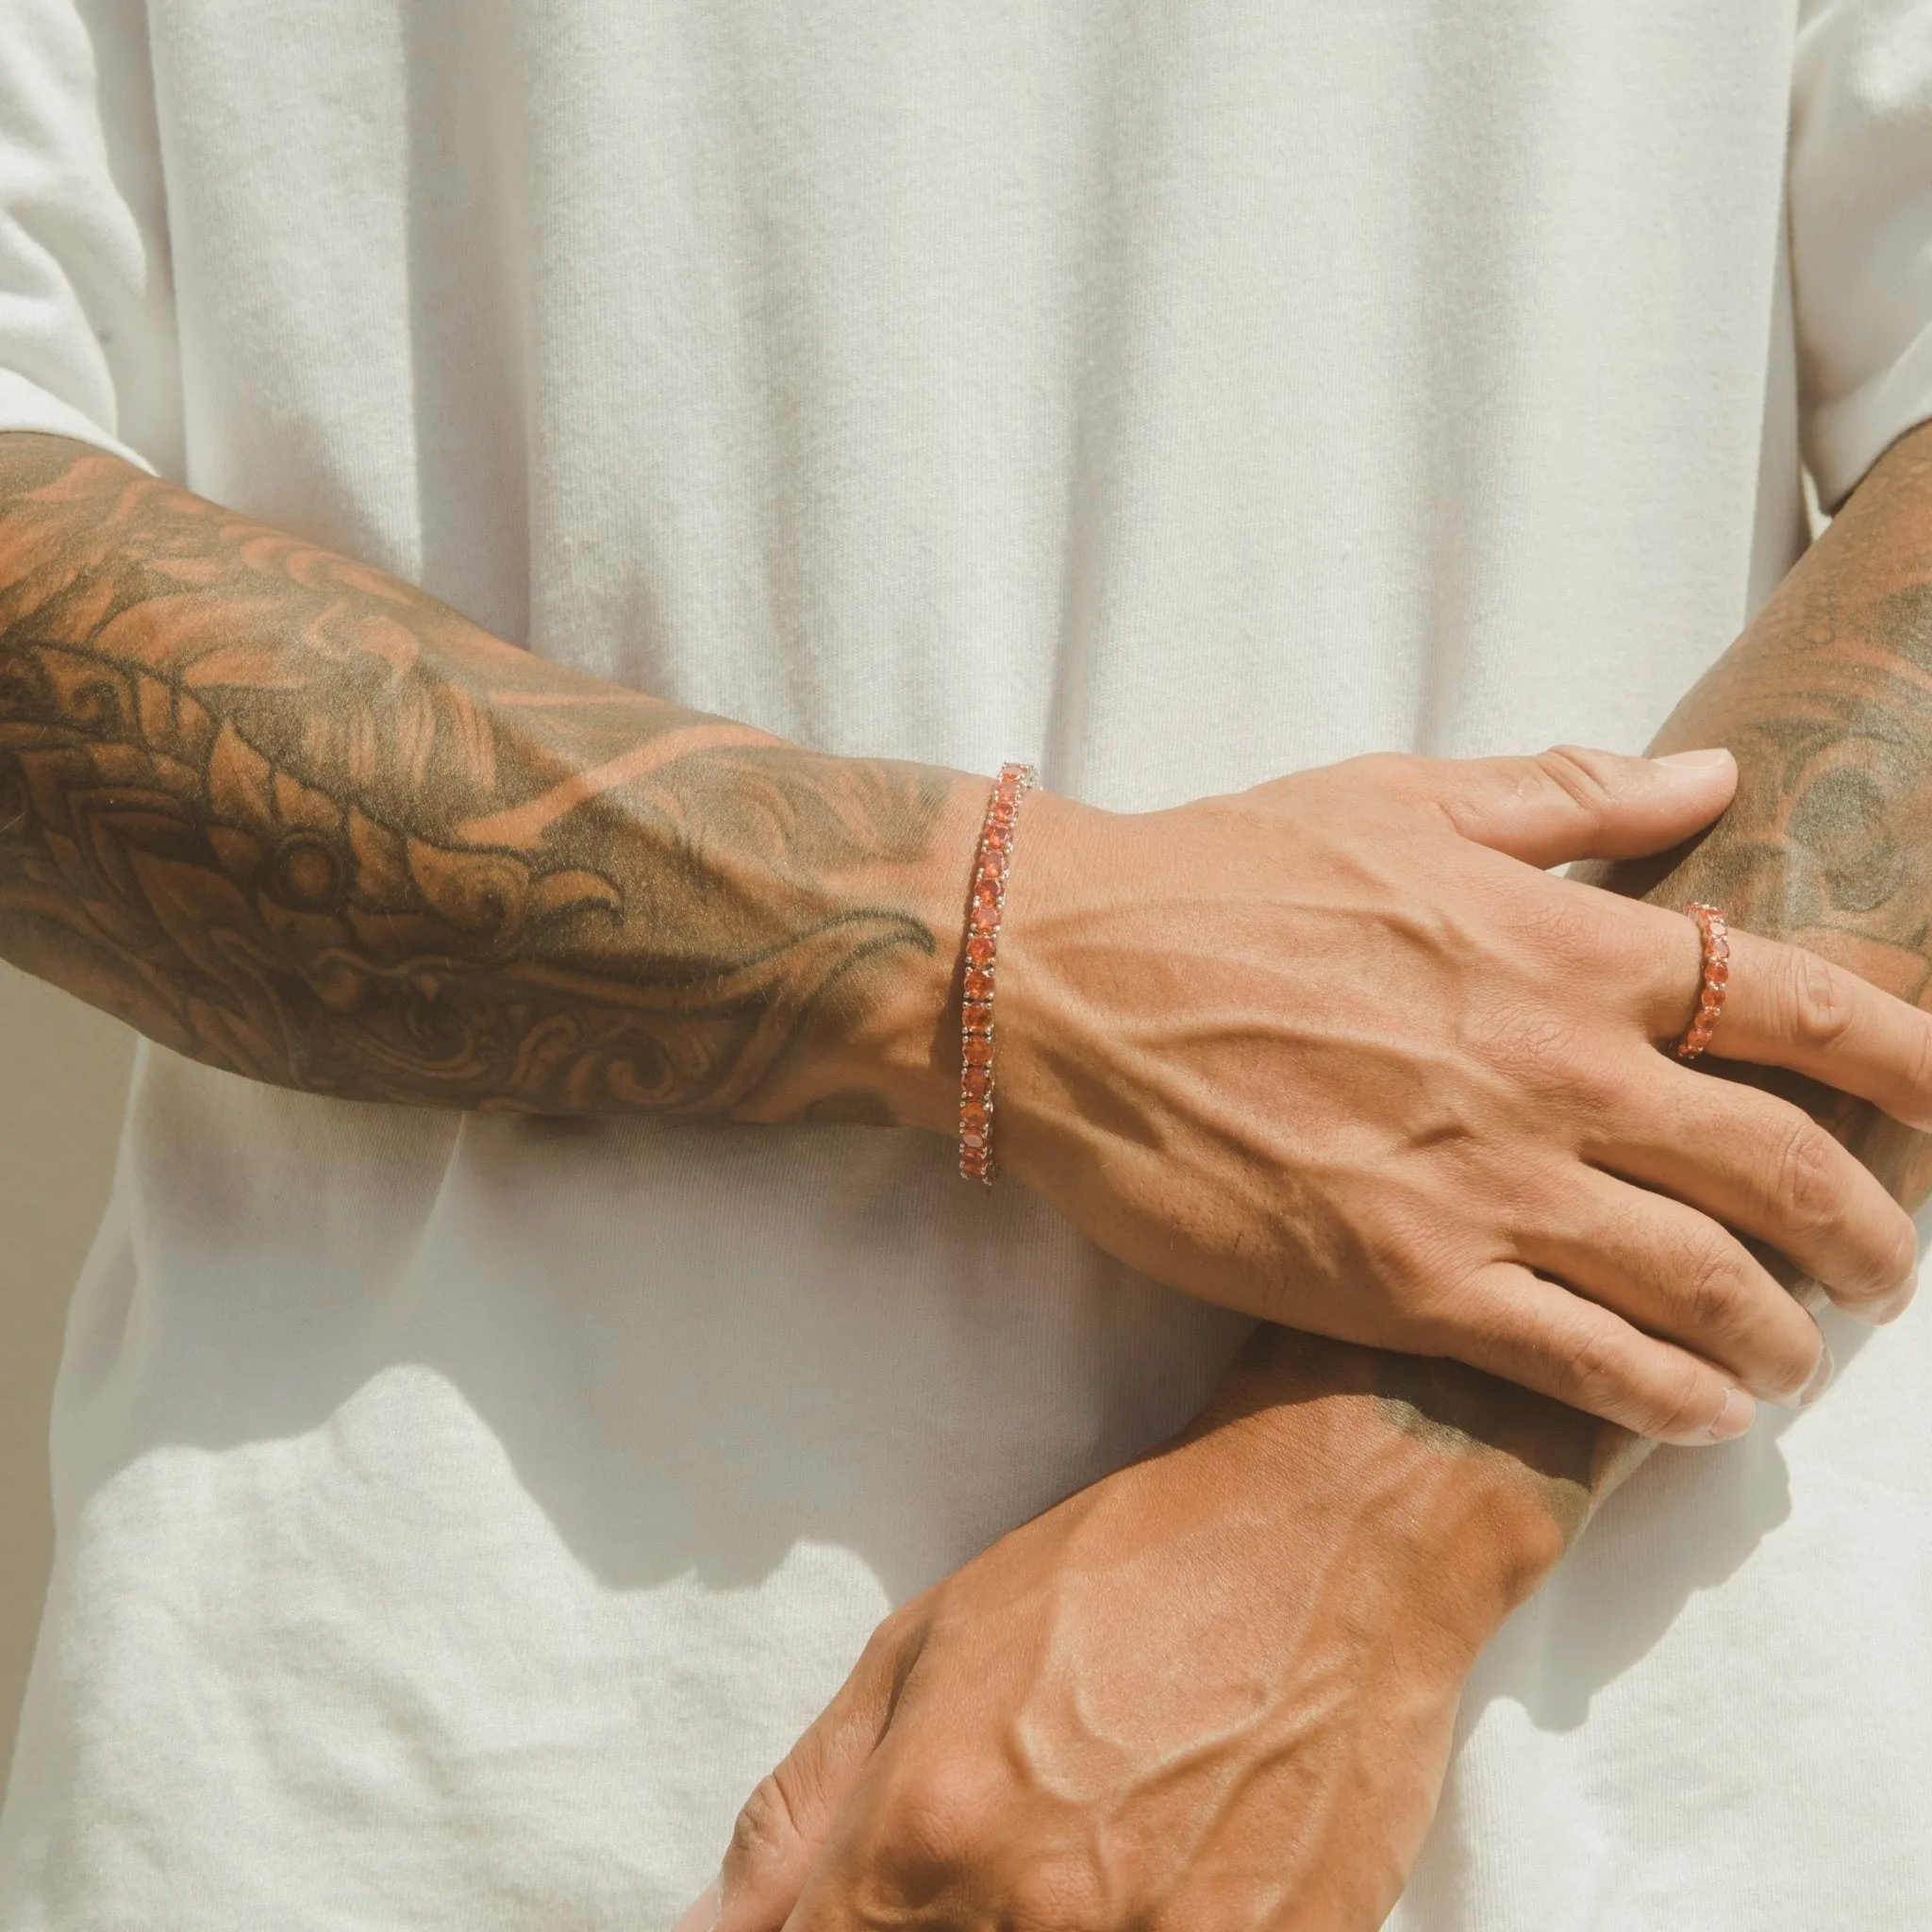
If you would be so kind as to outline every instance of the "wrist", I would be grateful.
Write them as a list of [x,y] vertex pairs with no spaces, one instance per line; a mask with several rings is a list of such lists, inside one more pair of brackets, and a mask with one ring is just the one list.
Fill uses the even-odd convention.
[[[1463,1672],[1508,1615],[1546,1578],[1617,1472],[1624,1434],[1554,1403],[1461,1369],[1266,1327],[1257,1333],[1183,1442],[1215,1442],[1222,1457],[1241,1462],[1243,1482],[1274,1499],[1268,1512],[1300,1547],[1295,1561],[1321,1563],[1344,1581],[1355,1609],[1408,1657],[1434,1655],[1449,1670]],[[1478,1436],[1466,1409],[1479,1385],[1487,1414]]]
[[957,1129],[959,1071],[959,971],[973,861],[991,781],[968,774],[933,774],[937,804],[918,858],[884,871],[877,887],[879,900],[909,914],[930,943],[891,947],[858,970],[829,1032],[802,1073],[803,1102],[794,1111],[825,1114],[851,1093],[877,1103],[895,1124],[951,1136]]
[[[927,858],[907,888],[935,941],[929,954],[901,957],[846,1039],[841,1079],[885,1097],[897,1123],[954,1138],[959,1125],[964,956],[972,884],[992,779],[951,774]],[[1024,982],[1032,966],[1013,933],[1067,895],[1074,855],[1091,841],[1091,825],[1109,816],[1035,788],[1027,791],[1020,808],[998,943],[996,1158],[1006,1167],[1023,1141],[1030,1082],[1010,1077],[1029,1056],[1038,1015]],[[841,1079],[827,1068],[821,1077]]]
[[[1036,788],[1019,807],[998,940],[994,1034],[995,1107],[993,1127],[995,1164],[1082,1224],[1077,1182],[1101,1124],[1113,1111],[1095,1084],[1095,1059],[1087,1032],[1119,966],[1118,934],[1139,915],[1127,857],[1115,838],[1123,817]],[[946,1040],[957,1096],[960,1005],[956,982]]]

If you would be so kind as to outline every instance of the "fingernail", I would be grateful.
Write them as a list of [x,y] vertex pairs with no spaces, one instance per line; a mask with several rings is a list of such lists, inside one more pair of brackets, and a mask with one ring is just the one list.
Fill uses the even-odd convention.
[[1755,1406],[1749,1396],[1735,1388],[1726,1391],[1724,1405],[1718,1417],[1707,1431],[1707,1440],[1712,1442],[1724,1442],[1740,1437],[1750,1428],[1755,1418]]
[[706,1890],[678,1921],[674,1932],[712,1932],[722,1917],[722,1909],[720,1889],[715,1883]]
[[1816,1402],[1830,1385],[1835,1372],[1835,1361],[1828,1345],[1821,1337],[1818,1359],[1808,1379],[1794,1399],[1793,1406],[1800,1408],[1806,1407]]
[[1917,1291],[1918,1275],[1916,1269],[1890,1296],[1874,1306],[1870,1312],[1873,1323],[1883,1326],[1898,1319],[1911,1304]]
[[1728,750],[1721,747],[1688,750],[1664,756],[1652,761],[1665,766],[1707,770],[1732,762],[1732,755]]

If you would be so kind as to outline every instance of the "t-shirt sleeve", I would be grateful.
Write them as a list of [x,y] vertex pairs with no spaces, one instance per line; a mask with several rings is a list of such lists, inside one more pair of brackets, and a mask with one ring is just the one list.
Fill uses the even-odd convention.
[[1805,458],[1827,509],[1840,505],[1892,441],[1932,415],[1932,0],[1807,0],[1801,13],[1795,59],[1789,194]]
[[180,384],[155,105],[142,0],[4,0],[5,28],[0,31],[0,430],[37,430],[85,440],[154,469],[179,474]]

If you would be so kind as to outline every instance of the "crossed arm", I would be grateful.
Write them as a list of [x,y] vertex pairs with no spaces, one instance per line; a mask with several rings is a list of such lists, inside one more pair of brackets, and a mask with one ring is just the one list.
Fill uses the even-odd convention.
[[[983,781],[928,766],[826,757],[556,665],[502,642],[411,586],[57,438],[0,436],[0,952],[199,1059],[323,1095],[444,1107],[889,1122],[946,1132],[956,1091],[958,937]],[[1655,852],[1707,824],[1730,795],[1731,770],[1570,753],[1528,760],[1361,759],[1159,812],[1112,815],[1043,793],[1029,803],[1004,950],[1001,1162],[1105,1249],[1174,1288],[1294,1327],[1462,1359],[1665,1440],[1708,1441],[1746,1425],[1752,1398],[1790,1399],[1817,1366],[1818,1333],[1727,1227],[1793,1257],[1842,1303],[1870,1310],[1899,1291],[1911,1257],[1910,1224],[1854,1158],[1783,1103],[1672,1069],[1649,1043],[1680,1028],[1697,945],[1683,919],[1548,875],[1560,861]],[[1847,974],[1827,981],[1853,1022],[1826,1049],[1778,990],[1807,980],[1795,952],[1745,935],[1719,1051],[1818,1074],[1907,1119],[1932,1119],[1932,1022]],[[1805,1214],[1772,1182],[1797,1125],[1825,1202]]]
[[[324,1094],[442,1106],[882,1120],[941,1128],[951,1079],[952,954],[982,785],[924,767],[834,759],[563,670],[492,640],[419,591],[52,438],[0,437],[0,952],[202,1060]],[[1042,1883],[1126,1914],[1190,1886],[1311,1924],[1369,1924],[1393,1894],[1432,1806],[1462,1672],[1508,1607],[1535,1586],[1636,1451],[1631,1435],[1463,1367],[1291,1335],[1264,1328],[1188,1439],[1027,1527],[888,1625],[839,1706],[747,1817],[730,1908],[735,1926],[782,1923],[810,1873],[809,1924],[847,1924],[855,1885],[918,1884],[943,1924],[1005,1923],[1012,1886]],[[1932,947],[1932,871],[1922,863],[1932,655],[1932,443],[1922,434],[1894,450],[1766,613],[1666,727],[1666,748],[1724,742],[1740,757],[1741,790],[1723,825],[1661,879],[1621,878],[1667,906],[1708,898],[1746,929],[1796,937],[1907,999],[1919,997]],[[1687,1311],[1636,1261],[1605,1293],[1625,1295],[1651,1377],[1564,1379],[1560,1346],[1533,1358],[1551,1388],[1707,1438],[1729,1381],[1787,1397],[1810,1375],[1815,1338],[1728,1248],[1707,1250],[1713,1293]],[[1807,1155],[1816,1200],[1751,1203],[1735,1218],[1848,1301],[1875,1307],[1899,1289],[1901,1226],[1859,1199],[1831,1143]],[[1917,1040],[1837,974],[1783,1031],[1740,1010],[1729,1037],[1924,1118],[1932,1066],[1909,1064]],[[1188,1285],[1261,1314],[1293,1317],[1281,1286],[1349,1261],[1335,1226],[1263,1224],[1204,1236]],[[1905,1200],[1926,1179],[1920,1139],[1871,1106],[1773,1074]],[[952,1765],[1016,1761],[957,1749],[933,1711],[1019,1727],[1059,1809],[1020,1785],[926,1788],[936,1740]],[[1559,853],[1511,819],[1518,857],[1618,856],[1668,842],[1711,814],[1641,790],[1609,837]],[[1182,1651],[1199,1662],[1187,1697],[1164,1703],[1106,1660]],[[1759,1148],[1774,1118],[1738,1097],[1700,1139]],[[1689,925],[1656,915],[1684,945],[1642,998],[1683,1003],[1695,974]],[[1252,1174],[1204,1169],[1201,1201],[1242,1200]],[[1123,1822],[1107,1857],[1089,1857],[1095,1807]]]

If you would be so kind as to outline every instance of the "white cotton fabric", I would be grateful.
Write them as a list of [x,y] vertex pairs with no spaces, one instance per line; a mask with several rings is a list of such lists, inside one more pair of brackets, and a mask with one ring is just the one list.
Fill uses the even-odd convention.
[[[1116,808],[1157,806],[1376,747],[1477,755],[1572,740],[1639,748],[1801,545],[1800,442],[1829,502],[1932,405],[1932,7],[1910,0],[813,0],[810,6],[687,0],[8,0],[0,41],[0,422],[121,445],[209,495],[405,574],[535,651],[828,748],[977,768],[1034,758],[1052,787]],[[1195,1408],[1242,1330],[1109,1264],[1019,1189],[962,1189],[941,1142],[856,1128],[739,1129],[426,1117],[265,1091],[152,1050],[141,1060],[112,1206],[76,1298],[54,1428],[59,1553],[0,1839],[5,1932],[665,1927],[710,1877],[740,1798],[836,1688],[877,1617],[1030,1512],[1160,1437]],[[1924,1740],[1932,1735],[1932,1320],[1853,1342],[1830,1401],[1717,1453],[1657,1457],[1482,1661],[1441,1818],[1395,1923],[1405,1932],[1778,1932],[1932,1924]]]

